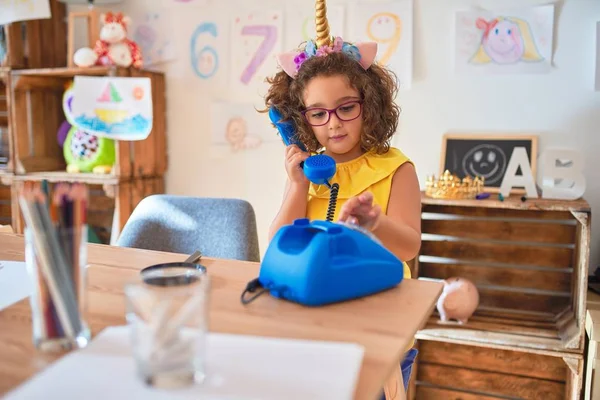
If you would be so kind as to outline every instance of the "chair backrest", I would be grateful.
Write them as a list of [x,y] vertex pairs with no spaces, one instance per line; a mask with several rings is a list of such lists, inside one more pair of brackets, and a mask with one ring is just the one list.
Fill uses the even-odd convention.
[[203,256],[250,261],[260,261],[260,257],[255,213],[250,203],[239,199],[215,198],[202,198],[161,194],[148,196],[141,201],[130,216],[117,241],[117,246],[190,254],[197,250],[201,251]]

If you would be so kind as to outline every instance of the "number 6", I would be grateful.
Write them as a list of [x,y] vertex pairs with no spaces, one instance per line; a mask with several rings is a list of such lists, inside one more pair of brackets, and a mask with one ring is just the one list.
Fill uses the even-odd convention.
[[[206,45],[198,52],[196,52],[196,47],[199,36],[204,33],[207,33],[217,38],[217,28],[215,23],[207,22],[209,23],[202,23],[197,27],[192,36],[190,45],[192,70],[193,69],[197,76],[203,79],[207,79],[214,75],[218,67],[218,55],[214,47]],[[208,71],[203,71],[200,64],[202,57],[204,53],[207,53],[215,59],[211,69]]]

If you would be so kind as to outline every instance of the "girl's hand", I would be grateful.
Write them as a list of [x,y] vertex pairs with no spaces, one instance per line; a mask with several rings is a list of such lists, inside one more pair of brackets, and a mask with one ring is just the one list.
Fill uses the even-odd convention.
[[340,210],[339,221],[344,222],[357,224],[366,229],[372,231],[376,229],[380,220],[381,215],[381,210],[380,206],[373,204],[373,196],[371,192],[366,192],[351,198],[346,201]]
[[290,145],[286,147],[285,154],[285,166],[289,179],[292,184],[300,184],[308,186],[309,182],[305,175],[303,170],[300,164],[308,158],[310,154],[301,150],[297,145]]

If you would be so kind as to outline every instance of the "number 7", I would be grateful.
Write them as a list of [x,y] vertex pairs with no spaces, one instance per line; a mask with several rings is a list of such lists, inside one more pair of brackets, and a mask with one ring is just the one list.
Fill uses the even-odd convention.
[[241,80],[244,84],[248,84],[256,72],[262,64],[275,45],[277,38],[277,28],[272,25],[257,25],[253,26],[244,26],[242,29],[242,35],[255,35],[264,36],[264,39],[249,63],[242,73]]

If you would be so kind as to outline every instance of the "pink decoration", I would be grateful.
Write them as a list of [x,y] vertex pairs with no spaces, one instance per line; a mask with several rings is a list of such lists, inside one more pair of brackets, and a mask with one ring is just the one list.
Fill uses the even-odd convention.
[[315,50],[314,42],[309,41],[303,52],[298,50],[279,54],[276,57],[279,65],[290,77],[295,78],[302,64],[308,59],[314,56],[321,57],[326,56],[332,53],[342,52],[346,54],[350,57],[357,60],[362,67],[366,70],[371,66],[375,59],[377,52],[377,42],[370,42],[358,43],[354,45],[343,41],[342,37],[336,37],[332,46],[324,45]]
[[476,26],[484,32],[482,36],[482,44],[485,51],[492,60],[499,64],[511,64],[520,60],[523,56],[525,52],[525,44],[519,26],[516,22],[506,19],[501,20],[495,19],[489,22],[479,17],[476,22]]
[[277,55],[277,59],[278,63],[285,72],[290,76],[294,78],[297,74],[297,69],[296,64],[294,60],[298,56],[300,52],[294,51],[295,52],[290,52],[279,54]]
[[455,319],[461,324],[467,323],[468,319],[473,315],[479,304],[479,294],[475,285],[467,279],[458,277],[453,277],[444,280],[444,289],[437,302],[437,309],[440,314],[440,318],[442,322],[446,322],[450,319]]
[[371,66],[375,59],[377,52],[377,42],[364,42],[362,43],[357,43],[356,46],[359,50],[361,57],[359,62],[365,70]]

